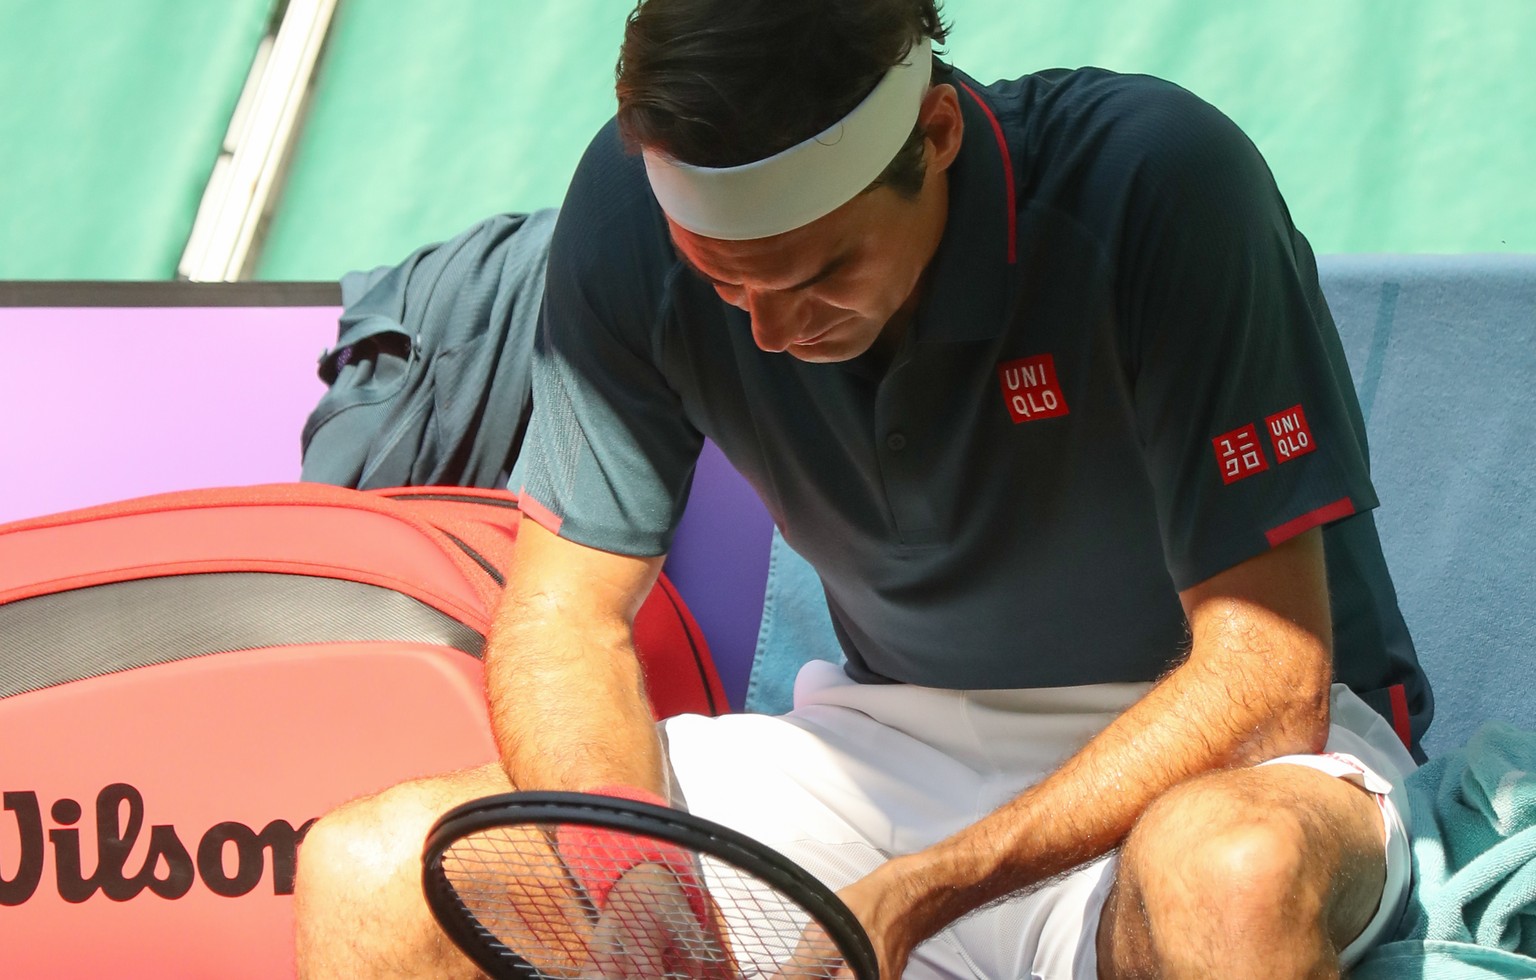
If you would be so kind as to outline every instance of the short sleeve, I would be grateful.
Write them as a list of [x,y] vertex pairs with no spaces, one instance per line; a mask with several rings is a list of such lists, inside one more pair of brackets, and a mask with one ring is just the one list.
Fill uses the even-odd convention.
[[702,437],[686,418],[677,395],[657,365],[654,340],[670,268],[675,265],[663,225],[653,211],[641,166],[625,154],[612,123],[596,137],[577,169],[552,240],[543,308],[531,363],[533,410],[523,452],[513,475],[526,515],[571,541],[618,553],[649,556],[666,553],[686,499]]
[[1143,90],[1129,134],[1141,157],[1125,192],[1117,266],[1117,308],[1133,409],[1153,491],[1169,570],[1180,591],[1296,535],[1377,506],[1369,476],[1362,419],[1337,333],[1324,301],[1310,247],[1293,225],[1270,171],[1249,139],[1219,111],[1175,86],[1161,83]]

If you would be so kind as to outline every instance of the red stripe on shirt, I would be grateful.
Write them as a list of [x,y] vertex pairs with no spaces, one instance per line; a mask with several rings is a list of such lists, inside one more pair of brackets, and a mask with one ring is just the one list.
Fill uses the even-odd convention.
[[563,518],[555,514],[541,503],[527,493],[526,488],[521,488],[518,492],[520,510],[527,516],[552,533],[558,535],[563,522]]
[[1265,532],[1269,545],[1275,547],[1284,542],[1318,526],[1353,515],[1356,511],[1353,502],[1347,497],[1323,506]]
[[961,81],[960,86],[973,98],[989,120],[1000,149],[1005,176],[1008,227],[1007,260],[1010,265],[1017,263],[1017,230],[1016,193],[1013,168],[1003,129],[991,109],[977,94],[972,88]]
[[1411,741],[1412,737],[1409,712],[1405,688],[1404,684],[1394,684],[1388,690],[1394,730],[1405,747],[1411,747]]

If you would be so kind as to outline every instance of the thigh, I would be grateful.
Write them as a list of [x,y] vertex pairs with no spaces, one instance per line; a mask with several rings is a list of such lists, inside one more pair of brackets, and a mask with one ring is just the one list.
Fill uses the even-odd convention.
[[[737,830],[785,855],[835,892],[864,877],[899,851],[919,850],[969,822],[981,782],[975,775],[932,749],[876,723],[866,715],[839,707],[797,711],[795,718],[746,714],[717,717],[682,716],[665,722],[665,741],[679,802],[691,812]],[[906,975],[915,980],[948,980],[975,977],[951,941],[934,940],[918,950]],[[927,791],[914,786],[909,773],[922,771]]]
[[960,976],[989,980],[1092,980],[1096,975],[1095,937],[1101,911],[1114,879],[1116,855],[1110,854],[1051,880],[1029,892],[965,917],[927,945],[941,962],[953,962],[961,957],[971,972],[921,974],[924,978]]
[[[674,778],[686,809],[771,845],[836,891],[864,877],[895,853],[921,849],[975,821],[996,797],[995,773],[981,774],[925,744],[878,723],[859,711],[830,709],[796,712],[794,719],[745,714],[711,719],[688,715],[667,721],[664,729]],[[1112,859],[1107,857],[1018,898],[969,915],[916,949],[905,974],[907,980],[1013,980],[1032,977],[1073,977],[1078,962],[1092,963],[1092,934],[1111,877]],[[921,772],[920,787],[911,777]]]
[[[853,711],[832,708],[798,712],[795,717],[742,714],[717,717],[681,716],[667,720],[663,729],[679,806],[788,852],[809,843],[824,853],[792,855],[832,888],[839,888],[868,872],[867,861],[837,857],[844,844],[873,850],[878,859],[923,848],[972,822],[982,781],[975,773],[937,751]],[[922,772],[921,786],[910,776]]]

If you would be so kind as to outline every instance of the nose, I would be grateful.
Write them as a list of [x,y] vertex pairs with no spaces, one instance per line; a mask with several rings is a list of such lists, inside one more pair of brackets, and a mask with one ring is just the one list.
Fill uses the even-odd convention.
[[750,316],[754,341],[760,349],[769,352],[783,352],[796,340],[806,335],[809,325],[806,305],[803,298],[791,293],[762,291],[747,291],[746,308]]

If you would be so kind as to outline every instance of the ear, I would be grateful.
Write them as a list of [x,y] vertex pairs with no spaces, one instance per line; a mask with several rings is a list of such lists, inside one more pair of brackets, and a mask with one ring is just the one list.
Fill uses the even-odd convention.
[[955,86],[948,84],[939,84],[932,87],[925,96],[920,110],[919,121],[924,128],[931,152],[928,164],[931,169],[937,171],[947,170],[959,152],[963,135],[964,123]]

